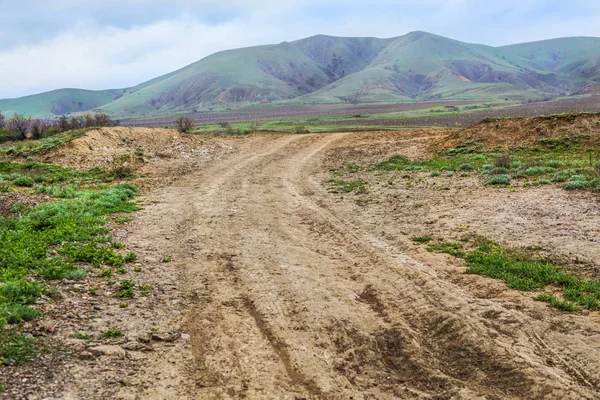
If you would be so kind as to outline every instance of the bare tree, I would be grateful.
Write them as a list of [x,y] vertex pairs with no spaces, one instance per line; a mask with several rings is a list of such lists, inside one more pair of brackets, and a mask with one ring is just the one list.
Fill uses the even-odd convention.
[[95,117],[96,126],[103,127],[113,126],[115,125],[114,121],[112,121],[109,115],[105,113],[96,113],[94,117]]
[[15,114],[12,118],[8,120],[7,126],[7,130],[12,134],[18,139],[27,139],[27,133],[29,129],[31,121],[31,117],[25,117],[19,114]]
[[40,139],[46,136],[47,133],[51,126],[50,124],[44,121],[38,119],[34,119],[36,120],[31,121],[30,127],[31,137],[34,139]]
[[84,115],[83,120],[83,126],[86,127],[90,127],[99,126],[96,124],[96,120],[95,116],[89,113],[88,113]]
[[0,112],[0,129],[3,129],[5,127],[6,123],[5,124],[5,119],[4,115]]
[[40,139],[42,138],[41,125],[41,121],[38,119],[34,119],[36,120],[31,121],[30,126],[31,137],[34,139]]
[[184,133],[188,133],[195,125],[194,121],[191,118],[183,116],[179,116],[174,122],[175,127],[179,132]]
[[81,121],[77,118],[76,117],[72,117],[70,121],[70,125],[69,130],[72,130],[79,129],[82,125]]
[[61,115],[58,121],[58,127],[61,132],[64,132],[69,130],[70,128],[69,120],[68,119],[65,115]]

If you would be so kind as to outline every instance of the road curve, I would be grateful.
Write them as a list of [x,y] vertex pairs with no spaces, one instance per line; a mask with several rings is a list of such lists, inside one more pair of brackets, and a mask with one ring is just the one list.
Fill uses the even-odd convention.
[[[526,310],[476,296],[429,265],[414,260],[376,235],[360,217],[337,209],[315,174],[322,169],[321,159],[328,148],[351,137],[351,133],[283,136],[267,142],[257,141],[232,156],[190,173],[151,196],[162,205],[141,217],[151,221],[164,220],[165,229],[147,230],[144,240],[159,243],[175,260],[171,265],[189,302],[184,314],[184,330],[191,335],[191,356],[182,369],[178,398],[203,399],[588,399],[599,398],[600,372],[597,325],[587,324],[582,316],[565,316],[566,328],[557,330],[550,319],[537,317]],[[174,234],[168,242],[162,236],[168,227]]]

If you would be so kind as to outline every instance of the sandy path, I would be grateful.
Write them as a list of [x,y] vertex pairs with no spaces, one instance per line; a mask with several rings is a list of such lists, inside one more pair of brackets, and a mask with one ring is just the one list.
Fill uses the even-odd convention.
[[151,243],[175,259],[168,267],[177,275],[178,285],[186,297],[182,328],[191,335],[191,343],[171,366],[149,365],[146,371],[177,370],[174,379],[158,382],[139,398],[239,399],[301,399],[490,398],[597,399],[600,381],[600,323],[586,316],[557,314],[538,305],[520,304],[514,298],[502,300],[478,297],[437,268],[412,259],[382,238],[380,230],[386,220],[372,221],[335,207],[316,175],[324,152],[338,141],[351,140],[352,134],[343,133],[324,135],[305,135],[246,141],[239,152],[204,169],[189,174],[151,195],[148,203],[156,203],[140,215],[136,225],[147,227],[127,240]]

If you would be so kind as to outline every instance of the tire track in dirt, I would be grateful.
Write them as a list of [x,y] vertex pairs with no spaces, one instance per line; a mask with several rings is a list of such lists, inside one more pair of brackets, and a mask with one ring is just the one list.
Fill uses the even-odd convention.
[[[352,138],[352,133],[279,137],[267,143],[248,141],[240,144],[242,151],[226,160],[179,179],[177,183],[159,194],[174,221],[175,239],[165,244],[175,260],[172,267],[180,273],[181,284],[188,297],[185,328],[191,335],[195,364],[185,366],[191,387],[179,389],[191,398],[311,399],[386,398],[597,398],[599,362],[592,362],[595,348],[586,356],[577,340],[592,344],[599,327],[579,317],[570,317],[575,333],[541,340],[550,329],[551,319],[536,319],[521,306],[473,296],[468,289],[455,285],[433,267],[414,260],[376,236],[366,221],[336,209],[314,174],[319,172],[322,153],[336,142]],[[559,358],[563,360],[548,366],[547,358]],[[582,338],[581,331],[589,330],[589,339]],[[588,374],[575,365],[588,365]],[[499,321],[513,321],[508,327]]]

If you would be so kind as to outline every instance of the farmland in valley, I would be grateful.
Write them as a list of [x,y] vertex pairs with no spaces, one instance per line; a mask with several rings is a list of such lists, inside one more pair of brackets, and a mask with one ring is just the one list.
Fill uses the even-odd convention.
[[[438,102],[365,105],[325,105],[286,107],[253,107],[233,111],[198,113],[186,115],[192,118],[198,127],[195,132],[223,132],[223,125],[232,126],[235,132],[249,129],[271,131],[288,131],[299,125],[305,126],[312,132],[351,130],[371,130],[429,126],[450,127],[464,127],[478,122],[486,118],[498,118],[545,115],[567,113],[600,112],[600,95],[590,97],[570,98],[553,101],[514,105],[501,102]],[[171,127],[176,117],[164,117],[160,118],[145,118],[122,120],[121,124],[126,126],[161,127]]]

